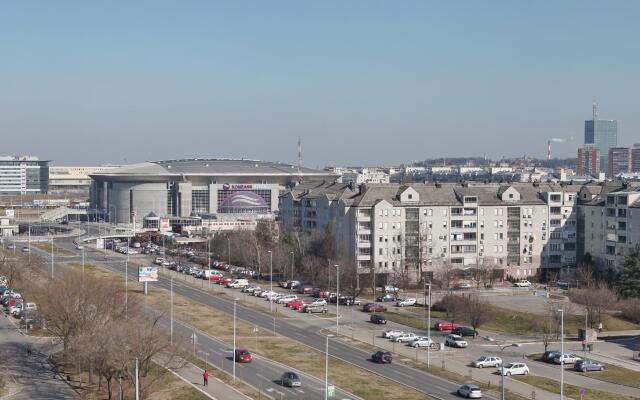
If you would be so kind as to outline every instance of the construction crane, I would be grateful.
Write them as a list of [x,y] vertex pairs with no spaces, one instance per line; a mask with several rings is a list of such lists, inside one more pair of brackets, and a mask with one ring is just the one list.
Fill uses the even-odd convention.
[[563,143],[567,142],[567,139],[561,138],[552,138],[547,140],[548,150],[548,160],[551,160],[551,143]]

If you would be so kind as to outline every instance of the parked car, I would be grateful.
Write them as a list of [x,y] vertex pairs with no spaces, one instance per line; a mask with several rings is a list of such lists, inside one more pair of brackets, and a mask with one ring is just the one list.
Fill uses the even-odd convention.
[[277,303],[281,304],[285,304],[291,301],[298,299],[297,295],[284,295],[277,300]]
[[505,376],[518,375],[529,375],[529,370],[528,366],[524,363],[520,363],[516,362],[517,363],[510,363],[505,366],[501,368],[500,373]]
[[396,337],[400,336],[405,334],[407,332],[401,331],[395,331],[395,332],[387,334],[387,339],[388,337],[391,341],[395,341]]
[[582,359],[581,358],[574,354],[565,354],[563,355],[557,355],[552,361],[556,364],[574,364],[578,361]]
[[468,344],[461,336],[453,334],[451,334],[447,336],[445,343],[446,346],[460,348],[464,348],[468,347]]
[[377,352],[373,354],[372,355],[372,360],[377,363],[384,364],[391,364],[392,362],[392,356],[390,352],[380,351]]
[[249,285],[249,283],[247,279],[237,279],[231,282],[226,285],[229,288],[241,288],[245,287]]
[[457,283],[454,287],[454,289],[461,290],[467,290],[472,288],[472,286],[470,283],[464,282],[460,282],[462,283]]
[[366,303],[363,307],[363,311],[366,312],[384,312],[388,310],[382,305],[374,303]]
[[354,305],[361,305],[361,300],[357,298],[353,298],[352,296],[340,296],[340,304],[343,305],[349,306]]
[[397,293],[399,292],[399,288],[391,285],[387,285],[382,289],[386,292],[384,293]]
[[396,336],[393,340],[393,341],[401,343],[407,343],[412,341],[416,339],[417,335],[414,334],[416,333],[404,333],[404,334]]
[[457,394],[460,396],[465,397],[472,399],[477,399],[482,398],[482,394],[481,390],[477,385],[473,384],[464,384],[457,390]]
[[410,342],[409,341],[409,346],[414,347],[412,348],[423,347],[430,347],[432,346],[436,343],[428,337],[417,337],[417,338]]
[[602,363],[592,360],[587,360],[589,359],[585,360],[579,360],[575,363],[574,368],[577,371],[583,372],[594,371],[604,371],[606,366]]
[[325,306],[327,305],[327,301],[323,298],[314,298],[316,299],[312,299],[312,303],[310,304],[317,305]]
[[549,362],[547,363],[552,363],[555,357],[560,355],[561,354],[560,351],[556,350],[550,350],[545,352],[544,352],[542,356],[541,357],[542,361]]
[[384,295],[378,296],[376,299],[376,301],[381,302],[395,302],[397,299],[395,295],[391,294],[386,294]]
[[280,381],[281,385],[288,387],[301,387],[301,381],[299,377],[296,373],[292,372],[286,372],[281,376]]
[[[29,252],[30,250],[30,248],[26,246],[25,245],[22,249],[22,252]],[[80,247],[82,247],[81,245]]]
[[370,316],[370,322],[377,324],[386,324],[387,322],[387,321],[384,316],[383,316],[379,314],[374,314]]
[[532,284],[528,280],[524,279],[522,280],[520,280],[514,283],[514,286],[519,287],[530,287]]
[[458,328],[458,325],[450,322],[444,321],[439,321],[434,325],[434,329],[438,330],[439,331],[449,331]]
[[307,313],[311,314],[312,313],[327,313],[328,309],[324,306],[314,306],[310,304],[303,307],[301,311]]
[[313,287],[309,285],[302,285],[298,287],[297,292],[300,294],[308,294],[312,293]]
[[502,365],[502,360],[500,357],[490,356],[482,356],[476,360],[473,361],[472,364],[474,367],[482,369],[482,368],[489,367],[498,367]]
[[252,361],[252,356],[248,350],[246,349],[236,349],[235,352],[235,356],[234,358],[236,362],[243,363],[248,363]]
[[252,293],[255,291],[260,289],[260,287],[259,286],[249,285],[250,286],[246,286],[241,289],[241,292],[248,293]]
[[402,307],[410,306],[414,306],[416,304],[417,300],[414,298],[408,298],[404,299],[398,299],[397,304],[397,306]]
[[452,333],[463,337],[476,337],[478,334],[478,332],[472,328],[468,327],[460,326],[452,330]]
[[404,331],[402,331],[395,329],[391,329],[382,333],[382,337],[385,338],[389,338],[389,339],[394,336],[397,335],[404,333]]
[[303,299],[297,299],[299,300],[295,300],[286,304],[286,306],[290,307],[293,310],[300,310],[306,306],[310,304],[310,302],[302,300]]

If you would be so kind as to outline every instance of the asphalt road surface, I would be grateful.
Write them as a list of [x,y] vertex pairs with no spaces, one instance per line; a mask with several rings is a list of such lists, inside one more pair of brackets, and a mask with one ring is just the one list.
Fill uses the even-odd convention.
[[[398,363],[382,365],[371,362],[369,353],[338,341],[330,341],[329,352],[331,356],[352,364],[356,366],[380,375],[433,397],[441,399],[454,399],[458,385],[450,381]],[[237,317],[258,326],[263,329],[271,330],[275,328],[278,334],[294,339],[320,352],[324,352],[326,337],[315,331],[288,321],[274,318],[266,314],[238,304],[237,309]],[[190,299],[209,306],[229,314],[233,314],[233,302],[193,288],[180,285],[174,288],[174,292]],[[100,264],[115,272],[124,273],[124,256],[111,252],[106,262],[102,254],[87,252],[85,256],[87,261]],[[57,244],[77,253],[71,239],[61,239]],[[157,286],[169,290],[170,283],[169,279],[161,277],[159,281],[149,287]],[[129,271],[130,279],[137,279],[135,271],[132,267]]]

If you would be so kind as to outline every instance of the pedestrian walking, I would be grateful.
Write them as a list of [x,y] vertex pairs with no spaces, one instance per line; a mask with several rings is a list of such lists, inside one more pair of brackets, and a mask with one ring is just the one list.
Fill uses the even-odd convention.
[[205,370],[202,376],[203,376],[203,386],[208,386],[208,382],[209,374],[207,370]]
[[31,356],[32,354],[32,348],[30,344],[28,344],[27,347],[27,352],[28,356]]

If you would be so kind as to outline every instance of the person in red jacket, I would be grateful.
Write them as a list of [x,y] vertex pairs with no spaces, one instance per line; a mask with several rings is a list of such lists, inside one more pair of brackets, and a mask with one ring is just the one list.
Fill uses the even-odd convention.
[[205,370],[202,376],[203,376],[203,386],[208,386],[208,382],[209,374],[207,370]]

